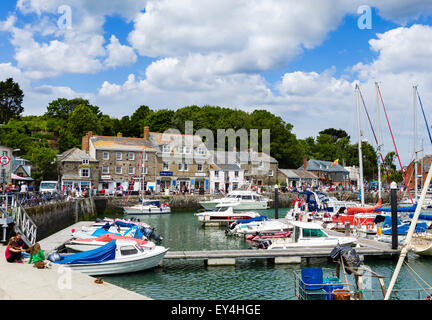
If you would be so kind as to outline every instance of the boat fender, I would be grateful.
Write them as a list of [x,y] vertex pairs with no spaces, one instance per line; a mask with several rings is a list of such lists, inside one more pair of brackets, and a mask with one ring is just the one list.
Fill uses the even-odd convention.
[[52,262],[58,261],[62,259],[61,258],[60,255],[56,252],[51,253],[49,256],[48,254],[47,260],[51,261]]

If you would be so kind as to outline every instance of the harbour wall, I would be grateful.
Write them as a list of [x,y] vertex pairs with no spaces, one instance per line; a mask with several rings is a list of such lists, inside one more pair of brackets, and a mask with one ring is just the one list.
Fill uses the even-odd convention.
[[37,226],[37,241],[44,238],[81,220],[94,220],[96,217],[96,212],[93,200],[92,198],[83,198],[64,202],[50,203],[32,207],[25,208],[26,211]]
[[[162,202],[167,202],[173,211],[195,211],[203,209],[199,203],[199,202],[224,197],[221,195],[217,196],[203,195],[187,195],[161,196],[156,195],[152,196],[146,196],[146,199],[151,200],[159,200]],[[126,204],[124,203],[125,197],[106,197],[102,196],[100,197],[95,197],[94,200],[95,209],[98,216],[101,216],[109,214],[121,213],[122,209],[125,205],[129,206],[138,204],[139,196],[129,196]],[[287,208],[292,206],[292,203],[297,196],[297,193],[282,193],[278,195],[279,204],[279,208]],[[340,192],[328,192],[329,196],[335,196],[338,200],[349,201],[354,201],[358,199],[358,193],[344,192]],[[378,200],[378,192],[369,192],[365,194],[365,204],[375,204]],[[389,192],[383,192],[382,197],[383,204],[389,203],[390,196]],[[273,200],[268,204],[272,209],[274,206],[274,193],[269,193],[264,195]]]

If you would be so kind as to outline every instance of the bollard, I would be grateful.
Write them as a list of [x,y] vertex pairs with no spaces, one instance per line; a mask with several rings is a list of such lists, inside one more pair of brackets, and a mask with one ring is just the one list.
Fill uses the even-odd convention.
[[398,240],[397,219],[397,184],[394,182],[392,182],[390,187],[391,189],[391,213],[392,233],[392,249],[396,250],[398,247]]

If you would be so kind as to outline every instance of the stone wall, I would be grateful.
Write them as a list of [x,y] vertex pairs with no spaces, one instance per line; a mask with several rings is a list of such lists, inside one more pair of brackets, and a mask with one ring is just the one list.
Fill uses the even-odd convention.
[[77,222],[83,220],[93,220],[96,218],[93,200],[89,198],[80,199],[64,202],[46,204],[29,208],[25,208],[26,211],[37,226],[37,241],[44,238]]

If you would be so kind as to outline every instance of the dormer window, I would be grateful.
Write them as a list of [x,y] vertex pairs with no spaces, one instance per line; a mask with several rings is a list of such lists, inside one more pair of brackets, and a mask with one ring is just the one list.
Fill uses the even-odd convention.
[[84,159],[86,158],[82,159],[82,164],[89,164],[89,159]]
[[171,148],[170,145],[163,145],[162,148],[162,152],[167,153],[171,152]]

